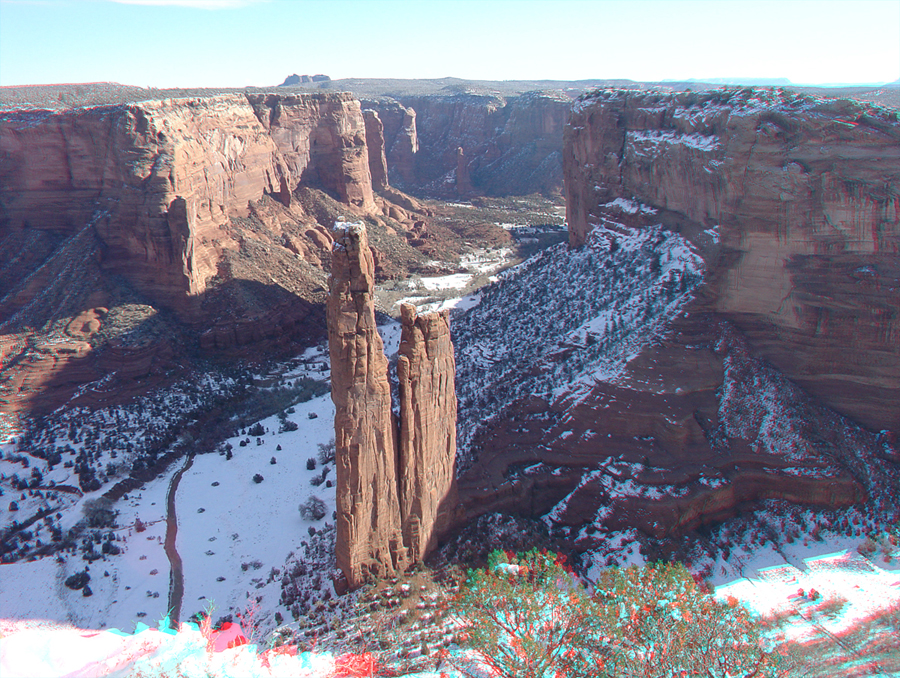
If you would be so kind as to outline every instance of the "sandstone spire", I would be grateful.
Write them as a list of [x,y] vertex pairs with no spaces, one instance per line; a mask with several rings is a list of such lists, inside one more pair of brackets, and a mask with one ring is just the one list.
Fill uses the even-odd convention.
[[436,546],[439,535],[447,530],[458,504],[455,475],[457,401],[455,391],[455,362],[447,311],[418,317],[414,306],[405,303],[401,308],[403,326],[398,364],[400,429],[391,412],[391,392],[383,344],[375,324],[373,295],[374,262],[364,225],[338,223],[335,227],[330,294],[327,307],[337,468],[337,563],[351,587],[357,587],[370,576],[383,576],[401,570],[425,557]]
[[364,225],[337,223],[336,228],[327,312],[333,400],[335,404],[335,433],[337,480],[337,564],[352,587],[360,586],[368,575],[381,576],[406,568],[407,559],[402,540],[398,492],[396,430],[391,410],[391,396],[382,341],[376,328],[373,297],[374,263]]
[[380,191],[388,187],[388,172],[385,151],[384,126],[377,112],[366,108],[363,112],[365,123],[366,139],[368,151],[368,160],[373,189]]
[[437,544],[437,536],[448,527],[450,512],[456,505],[456,487],[455,474],[457,401],[455,390],[455,362],[447,311],[418,317],[414,306],[405,303],[401,307],[402,329],[398,367],[400,410],[399,440],[401,520],[405,544],[412,562],[421,561]]

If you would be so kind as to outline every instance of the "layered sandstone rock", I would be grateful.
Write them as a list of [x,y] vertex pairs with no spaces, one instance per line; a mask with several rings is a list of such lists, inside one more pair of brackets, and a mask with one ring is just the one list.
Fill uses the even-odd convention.
[[455,172],[455,185],[458,196],[464,197],[472,194],[473,189],[469,173],[468,159],[463,148],[459,147],[457,150],[457,162]]
[[382,341],[376,327],[374,312],[374,264],[365,228],[358,224],[338,224],[336,228],[327,312],[333,400],[335,404],[335,439],[337,474],[337,564],[353,588],[372,576],[382,576],[405,568],[408,558],[402,537],[397,472],[397,436],[391,408],[391,393]]
[[388,174],[387,161],[385,153],[384,126],[375,110],[367,109],[363,111],[365,119],[366,137],[368,149],[368,160],[373,189],[382,190],[388,186]]
[[384,127],[385,150],[390,174],[396,178],[400,184],[410,188],[416,185],[416,155],[419,147],[416,120],[416,111],[412,108],[407,107],[392,99],[366,100],[363,105],[377,112]]
[[398,363],[399,395],[399,430],[391,411],[391,392],[386,359],[374,315],[374,261],[363,224],[337,224],[328,305],[328,330],[332,372],[332,397],[335,404],[335,432],[337,467],[337,563],[352,588],[370,578],[404,570],[408,565],[422,560],[437,544],[438,538],[450,527],[458,509],[455,479],[456,421],[455,365],[447,312],[418,317],[412,305],[402,306],[403,325]]
[[457,403],[455,385],[455,362],[447,311],[418,316],[414,306],[404,303],[401,307],[402,330],[397,369],[398,373],[400,409],[399,452],[401,517],[404,539],[412,562],[420,561],[437,546],[438,536],[447,530],[457,505],[455,472]]
[[[377,110],[385,126],[385,139],[389,169],[397,184],[408,190],[423,190],[450,198],[476,194],[501,195],[534,193],[559,194],[562,190],[561,154],[563,131],[571,101],[563,95],[537,92],[507,98],[491,95],[464,94],[437,96],[405,96],[397,100],[386,98],[365,101],[367,107]],[[465,150],[466,172],[471,178],[471,184],[457,185],[458,147]]]
[[343,202],[365,210],[375,211],[361,107],[349,94],[318,94],[232,96],[171,100],[61,112],[13,112],[0,120],[0,197],[0,239],[22,240],[27,229],[66,236],[90,224],[102,242],[102,264],[107,271],[124,276],[143,293],[187,317],[197,314],[194,299],[205,291],[216,271],[222,252],[239,246],[227,227],[231,219],[248,217],[251,203],[268,194],[289,206],[292,192],[300,183],[325,189]]
[[[504,390],[483,384],[486,401],[498,393],[516,393],[502,413],[475,425],[478,432],[463,453],[478,458],[458,482],[466,515],[506,511],[542,516],[567,529],[577,543],[589,549],[593,538],[586,522],[614,529],[636,527],[648,535],[671,538],[769,499],[836,508],[868,500],[867,507],[895,507],[897,445],[893,433],[900,425],[900,359],[898,289],[900,285],[900,133],[896,113],[858,105],[755,90],[729,90],[715,93],[667,95],[618,91],[596,94],[575,104],[566,135],[566,190],[572,266],[615,260],[624,251],[643,252],[611,277],[597,275],[593,295],[661,274],[677,254],[652,233],[683,239],[678,251],[701,262],[698,284],[676,317],[642,346],[623,355],[600,351],[601,363],[588,362],[593,348],[652,318],[646,299],[685,292],[684,276],[642,291],[628,301],[646,310],[578,320],[579,331],[548,337],[518,377],[509,376]],[[569,299],[572,312],[582,307],[587,283],[568,288],[565,268],[539,285]],[[590,367],[542,391],[520,387],[530,375],[552,373],[581,361]],[[512,332],[487,291],[478,309]],[[486,343],[462,318],[458,335]],[[493,349],[492,358],[519,348],[515,342]],[[541,318],[542,326],[565,325],[556,318]],[[542,258],[559,263],[556,253]]]
[[368,210],[374,209],[365,124],[360,103],[348,93],[306,93],[293,95],[247,95],[248,99],[260,122],[267,131],[284,160],[293,180],[291,191],[300,183],[320,187],[333,194],[339,201]]
[[664,221],[689,234],[711,229],[721,251],[705,291],[706,308],[730,319],[762,355],[827,404],[875,430],[900,427],[900,316],[897,312],[900,240],[900,132],[895,115],[853,102],[823,100],[746,90],[666,96],[619,91],[586,98],[575,106],[566,134],[566,193],[571,245],[580,246],[606,203],[631,198],[663,212]]
[[187,102],[148,102],[142,105],[65,112],[48,116],[33,125],[16,115],[0,127],[0,146],[5,152],[4,172],[12,179],[3,185],[6,201],[5,228],[76,229],[92,222],[104,245],[103,263],[112,272],[122,274],[151,296],[183,310],[187,299],[204,291],[207,278],[215,273],[215,244],[228,217],[246,213],[248,201],[276,188],[283,168],[277,162],[276,149],[242,97],[227,97]]

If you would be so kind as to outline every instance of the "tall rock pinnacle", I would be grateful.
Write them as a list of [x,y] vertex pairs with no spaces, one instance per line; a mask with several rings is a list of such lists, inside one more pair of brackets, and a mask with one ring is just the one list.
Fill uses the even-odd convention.
[[374,312],[374,263],[364,225],[338,223],[336,227],[327,313],[333,400],[335,404],[335,434],[337,477],[337,564],[352,587],[358,586],[369,576],[381,576],[406,568],[408,558],[402,540],[397,475],[397,436],[391,408],[391,393],[382,341],[376,327]]
[[412,563],[421,559],[437,546],[437,537],[448,525],[451,511],[456,505],[456,486],[455,475],[457,399],[455,389],[455,362],[447,311],[418,317],[414,306],[405,303],[401,307],[402,330],[398,364],[400,411],[399,445],[401,520],[405,542]]
[[374,262],[363,224],[336,224],[327,315],[335,421],[337,477],[336,561],[351,587],[357,587],[370,577],[389,575],[423,559],[436,546],[438,537],[448,529],[458,504],[455,475],[457,401],[455,391],[455,362],[447,312],[418,317],[414,306],[405,304],[401,307],[403,325],[398,366],[400,409],[399,431],[391,410],[391,391],[383,345],[375,323],[373,293]]

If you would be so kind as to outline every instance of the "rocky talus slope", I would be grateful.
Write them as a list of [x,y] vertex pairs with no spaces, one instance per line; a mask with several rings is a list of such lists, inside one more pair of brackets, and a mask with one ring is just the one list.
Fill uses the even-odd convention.
[[398,365],[399,387],[399,423],[392,412],[388,363],[375,321],[374,288],[374,262],[364,224],[336,224],[328,307],[328,335],[331,360],[332,398],[335,404],[335,443],[337,474],[336,562],[351,587],[357,587],[372,577],[382,577],[401,571],[421,560],[436,547],[439,535],[451,525],[451,515],[457,508],[455,480],[456,434],[456,401],[453,352],[447,313],[418,317],[413,306],[404,304],[402,315],[403,325]]
[[849,102],[746,89],[677,96],[609,90],[577,101],[567,128],[564,160],[571,249],[548,250],[483,291],[481,304],[455,320],[460,408],[461,501],[469,517],[496,510],[540,516],[587,550],[603,530],[634,527],[657,538],[673,537],[771,498],[834,508],[865,501],[870,510],[891,516],[896,509],[900,372],[900,210],[900,129],[895,112]]
[[[3,345],[0,412],[44,410],[67,399],[83,384],[115,371],[152,381],[172,368],[172,355],[193,351],[235,353],[282,347],[324,335],[324,307],[332,225],[339,216],[369,219],[381,250],[376,252],[376,275],[397,274],[430,260],[411,246],[404,233],[427,217],[427,211],[382,180],[381,193],[373,191],[365,121],[360,104],[351,95],[338,93],[258,94],[165,100],[58,111],[24,110],[0,114],[0,334]],[[374,138],[375,157],[383,151],[383,138]],[[93,320],[77,325],[82,315]]]

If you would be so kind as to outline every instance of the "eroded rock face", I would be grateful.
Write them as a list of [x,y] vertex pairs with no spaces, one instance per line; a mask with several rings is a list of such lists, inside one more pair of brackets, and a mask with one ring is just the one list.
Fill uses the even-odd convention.
[[687,233],[708,230],[720,248],[708,285],[706,308],[732,320],[764,357],[826,403],[874,430],[900,427],[900,317],[897,292],[900,275],[900,125],[856,102],[819,100],[749,91],[667,96],[618,92],[585,99],[576,105],[566,133],[566,193],[571,245],[580,247],[605,204],[630,198],[664,212],[662,219]]
[[[399,101],[387,98],[366,101],[365,106],[377,110],[384,124],[388,166],[396,184],[406,189],[424,190],[432,194],[452,198],[462,195],[518,195],[538,192],[548,195],[561,194],[563,184],[561,158],[563,131],[571,102],[566,96],[548,93],[531,93],[509,98],[489,95],[415,96],[402,97]],[[472,182],[458,186],[458,148],[464,148],[465,173]]]
[[374,318],[374,263],[365,228],[358,224],[338,224],[336,228],[327,312],[333,400],[335,404],[335,440],[337,475],[337,564],[353,588],[372,576],[383,576],[405,568],[408,559],[402,536],[397,471],[397,435],[392,413],[388,366]]
[[449,528],[458,511],[455,480],[456,420],[455,365],[447,312],[418,317],[413,305],[402,306],[403,325],[398,363],[400,427],[392,415],[388,364],[374,318],[374,261],[364,225],[336,224],[328,309],[328,328],[332,373],[332,398],[335,404],[335,432],[337,467],[337,563],[352,588],[372,577],[389,575],[423,559],[437,544],[438,537]]
[[248,99],[260,122],[268,132],[282,156],[295,182],[291,189],[299,183],[318,186],[333,194],[338,200],[367,210],[374,209],[364,117],[359,102],[348,93],[304,94],[291,95],[248,95]]
[[291,194],[301,182],[328,190],[340,200],[362,210],[375,211],[360,104],[347,94],[301,94],[292,96],[268,95],[228,95],[198,99],[167,100],[54,113],[27,111],[6,114],[0,122],[0,240],[27,245],[28,233],[54,233],[61,238],[90,226],[102,242],[102,268],[123,276],[145,295],[187,318],[197,315],[196,298],[206,290],[224,251],[239,247],[236,238],[225,228],[231,219],[248,217],[251,203],[267,194],[290,206]]
[[401,515],[404,539],[412,563],[420,561],[437,546],[438,536],[447,530],[457,506],[455,470],[457,400],[455,386],[455,360],[450,334],[449,311],[418,316],[414,306],[405,303],[401,307],[402,330],[397,369],[398,373],[400,408],[399,454]]
[[388,186],[388,172],[385,151],[384,126],[375,110],[367,109],[363,111],[365,119],[366,137],[368,149],[368,160],[373,189],[382,190]]
[[123,275],[148,295],[180,311],[188,311],[190,298],[200,294],[215,271],[216,252],[222,237],[221,228],[231,216],[246,216],[248,202],[278,190],[286,169],[271,138],[257,120],[243,96],[224,96],[200,100],[165,101],[56,113],[14,113],[0,123],[0,168],[4,209],[0,223],[0,236],[26,228],[70,233],[92,224],[104,244],[102,263],[107,270]]
[[[491,345],[488,371],[519,360],[519,372],[484,380],[460,397],[460,447],[463,460],[476,459],[458,483],[467,516],[500,510],[540,516],[565,529],[579,547],[592,548],[591,524],[617,530],[632,526],[653,537],[669,539],[768,499],[836,508],[864,502],[875,511],[896,511],[898,400],[900,393],[900,344],[897,340],[900,279],[900,131],[895,112],[758,90],[729,90],[712,93],[668,95],[617,91],[585,98],[575,105],[566,134],[566,189],[571,251],[548,251],[498,286],[483,291],[481,305],[456,322],[459,374],[469,374],[480,359],[480,346]],[[514,323],[505,310],[518,302],[533,309],[528,323]],[[541,306],[534,290],[552,290],[552,314]],[[606,295],[611,302],[588,312],[581,309]],[[472,404],[494,416],[472,417]],[[649,327],[671,311],[663,326]],[[690,264],[676,275],[678,261]]]

